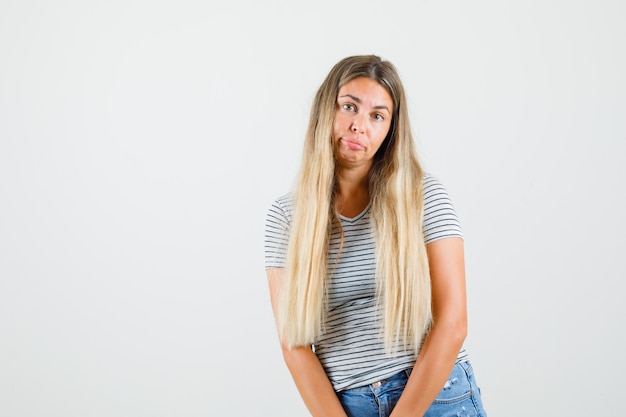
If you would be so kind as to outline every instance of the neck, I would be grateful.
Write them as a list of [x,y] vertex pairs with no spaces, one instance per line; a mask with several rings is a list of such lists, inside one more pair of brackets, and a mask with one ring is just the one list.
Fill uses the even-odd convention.
[[337,180],[338,194],[336,203],[338,211],[343,215],[349,217],[353,217],[362,212],[369,203],[369,171],[353,169],[342,169],[337,174]]

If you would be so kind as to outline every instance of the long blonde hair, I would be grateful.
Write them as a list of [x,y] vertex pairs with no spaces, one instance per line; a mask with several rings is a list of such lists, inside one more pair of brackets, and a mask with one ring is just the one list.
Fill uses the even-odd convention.
[[422,229],[423,206],[422,185],[423,173],[418,161],[409,122],[404,90],[396,69],[391,63],[372,55],[347,57],[334,66],[316,93],[305,138],[302,162],[295,192],[294,212],[291,224],[286,267],[280,289],[278,319],[281,338],[289,347],[313,344],[322,330],[326,308],[328,280],[328,247],[333,227],[341,227],[335,207],[335,161],[332,145],[332,130],[339,89],[352,79],[363,77],[375,80],[387,90],[393,101],[393,115],[389,132],[375,156],[369,179],[371,206],[371,217],[375,234],[377,267],[376,273],[379,298],[384,306],[383,323],[385,347],[391,352],[401,345],[418,351],[432,321],[430,280],[426,250]]

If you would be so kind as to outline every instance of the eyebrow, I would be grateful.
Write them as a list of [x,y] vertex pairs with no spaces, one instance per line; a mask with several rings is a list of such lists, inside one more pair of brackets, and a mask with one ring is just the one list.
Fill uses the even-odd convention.
[[[355,101],[357,104],[361,104],[362,103],[361,99],[357,97],[350,94],[346,94],[344,95],[339,97],[339,98],[348,97]],[[377,105],[379,106],[374,106],[374,109],[382,109],[387,110],[391,115],[391,112],[389,108],[387,106],[383,105]]]

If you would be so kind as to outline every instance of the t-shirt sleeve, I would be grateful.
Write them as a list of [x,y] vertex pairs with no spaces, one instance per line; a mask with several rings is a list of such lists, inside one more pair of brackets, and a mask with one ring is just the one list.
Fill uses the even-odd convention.
[[291,217],[292,199],[288,196],[277,199],[270,207],[266,216],[264,244],[265,256],[265,268],[281,268],[285,266],[289,236],[289,232]]
[[451,201],[446,190],[438,180],[430,175],[425,175],[423,182],[424,211],[423,224],[423,230],[425,242],[427,244],[443,238],[454,237],[458,237],[463,238],[461,226]]

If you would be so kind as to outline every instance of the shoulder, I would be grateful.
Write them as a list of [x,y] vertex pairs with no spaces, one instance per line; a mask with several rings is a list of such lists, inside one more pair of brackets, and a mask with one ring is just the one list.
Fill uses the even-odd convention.
[[294,204],[295,202],[295,197],[294,193],[290,192],[275,199],[271,204],[267,212],[266,225],[270,227],[270,223],[286,230],[291,222]]
[[280,268],[285,267],[291,219],[291,215],[293,207],[294,199],[292,194],[286,194],[273,201],[267,212],[265,227],[265,236],[264,240],[265,250],[265,264],[266,268]]
[[283,195],[275,199],[271,205],[270,210],[274,209],[282,212],[290,217],[293,211],[294,206],[295,202],[295,195],[292,191],[288,193]]
[[429,173],[424,175],[422,183],[423,201],[423,225],[426,243],[446,237],[462,237],[461,226],[454,207],[446,189],[438,178]]
[[435,176],[430,173],[424,173],[422,181],[422,189],[425,200],[430,199],[438,194],[445,193],[447,196],[447,191],[439,179]]
[[448,193],[445,187],[437,177],[429,173],[425,173],[422,182],[422,190],[425,208],[435,205],[444,204],[452,204]]

